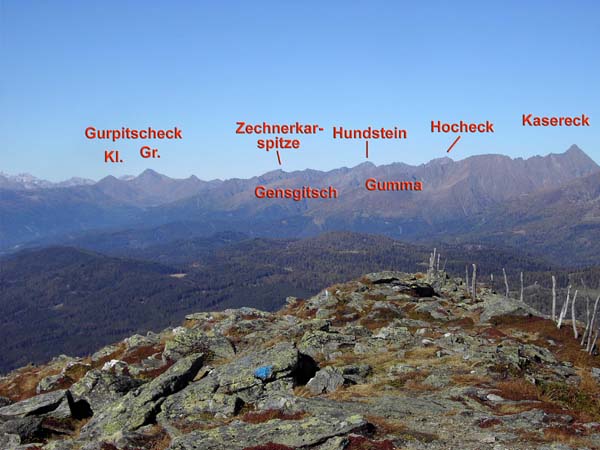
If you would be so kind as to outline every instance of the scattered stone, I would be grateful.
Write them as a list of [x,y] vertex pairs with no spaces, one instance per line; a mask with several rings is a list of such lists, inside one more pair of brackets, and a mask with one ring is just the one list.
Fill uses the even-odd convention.
[[438,389],[446,387],[450,384],[450,380],[448,376],[435,374],[431,374],[423,380],[422,384]]
[[486,400],[497,403],[504,402],[504,398],[501,397],[495,394],[491,394],[491,393],[486,396]]
[[313,395],[317,395],[324,393],[333,392],[343,385],[345,380],[342,372],[340,369],[329,366],[318,371],[314,377],[308,382],[307,386]]
[[48,376],[41,379],[36,388],[36,393],[39,394],[51,391],[56,389],[64,383],[65,379],[64,375],[61,373],[57,374]]

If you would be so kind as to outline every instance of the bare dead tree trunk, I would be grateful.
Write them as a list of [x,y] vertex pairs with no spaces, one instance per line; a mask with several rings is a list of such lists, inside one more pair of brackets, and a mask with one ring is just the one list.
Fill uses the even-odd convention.
[[468,265],[466,265],[465,268],[465,279],[467,290],[468,292],[469,290],[469,285],[470,287],[469,278],[469,274]]
[[583,346],[586,339],[590,324],[590,301],[589,296],[586,296],[586,325],[582,337],[580,345]]
[[520,301],[523,302],[523,293],[524,289],[523,284],[523,273],[521,270],[520,275]]
[[428,278],[431,278],[433,276],[434,266],[435,254],[436,250],[435,247],[433,253],[430,253],[428,269],[427,276],[428,274]]
[[509,296],[509,287],[506,272],[504,268],[502,269],[503,273],[505,288],[505,297],[508,298]]
[[472,264],[473,269],[472,280],[472,296],[473,300],[476,300],[477,296],[477,287],[476,282],[477,268],[476,264]]
[[586,351],[590,351],[591,342],[592,342],[591,338],[595,324],[597,311],[598,303],[600,300],[600,294],[595,301],[594,306],[594,308],[592,314],[592,318],[590,322],[590,328],[588,334],[588,338],[586,347]]
[[599,330],[597,329],[593,340],[591,345],[588,351],[589,354],[593,354],[593,351],[596,345],[596,343],[598,339]]
[[440,253],[438,253],[437,258],[436,274],[437,273],[439,273],[440,269],[440,255],[441,257]]
[[570,290],[571,286],[569,284],[567,292],[567,296],[562,308],[561,307],[561,311],[558,322],[557,327],[558,328],[560,329],[563,320],[568,310],[568,306],[570,299]]
[[574,294],[574,295],[571,306],[571,313],[572,325],[575,339],[578,339],[578,333],[576,319],[576,313],[575,308],[578,291],[577,289]]
[[556,278],[553,274],[552,277],[552,320],[556,322]]
[[494,291],[494,277],[493,273],[491,274],[490,274],[491,290]]

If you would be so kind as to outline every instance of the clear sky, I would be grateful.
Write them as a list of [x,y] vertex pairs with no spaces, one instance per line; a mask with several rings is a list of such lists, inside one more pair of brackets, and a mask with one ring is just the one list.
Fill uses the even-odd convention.
[[[301,150],[283,150],[283,170],[328,169],[359,164],[365,160],[364,145],[358,141],[332,141],[331,126],[362,127],[398,126],[408,131],[407,141],[370,142],[370,161],[379,164],[397,161],[418,164],[443,155],[455,136],[430,133],[430,121],[494,121],[494,135],[464,135],[449,155],[457,159],[480,153],[501,153],[516,157],[561,152],[575,143],[600,163],[600,3],[596,1],[361,1],[57,1],[0,0],[0,170],[10,173],[28,172],[51,181],[76,176],[98,179],[106,175],[136,174],[148,167],[177,178],[195,174],[202,179],[248,177],[278,168],[275,155],[256,148],[255,139],[235,134],[235,121],[285,123],[299,121],[321,124],[327,131],[321,136],[303,138]],[[136,155],[143,142],[125,141],[116,145],[85,139],[83,130],[90,125],[100,128],[182,127],[184,140],[156,142],[162,159],[150,161]],[[523,112],[551,116],[588,114],[591,128],[525,128],[520,125]],[[124,164],[104,164],[103,157],[105,148],[120,148]]]

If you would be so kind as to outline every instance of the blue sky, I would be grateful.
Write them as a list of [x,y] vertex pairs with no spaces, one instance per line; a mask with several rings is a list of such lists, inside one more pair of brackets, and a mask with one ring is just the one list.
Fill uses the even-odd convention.
[[[400,127],[408,130],[406,142],[370,142],[370,161],[381,164],[397,161],[419,164],[443,155],[455,136],[430,133],[430,121],[493,121],[497,131],[492,135],[464,135],[450,155],[457,159],[481,153],[501,153],[516,157],[561,152],[575,142],[600,163],[600,57],[600,1],[409,2],[393,1],[222,1],[48,1],[0,0],[1,69],[0,74],[0,170],[11,173],[26,172],[55,181],[77,175],[96,179],[108,175],[136,174],[148,167],[177,178],[195,174],[203,179],[247,177],[278,168],[275,155],[256,148],[254,139],[234,134],[236,121],[288,123],[298,121],[322,124],[328,133],[303,140],[301,149],[283,151],[284,170],[332,168],[357,165],[365,160],[363,143],[354,141],[332,141],[329,129],[334,125],[350,127]],[[161,153],[161,160],[143,160],[136,154],[143,142],[124,141],[117,145],[84,139],[84,129],[91,124],[97,128],[182,127],[184,140],[155,142]],[[525,128],[520,125],[522,114],[591,116],[591,128]],[[117,166],[103,163],[103,153],[106,148],[119,148],[126,162]]]

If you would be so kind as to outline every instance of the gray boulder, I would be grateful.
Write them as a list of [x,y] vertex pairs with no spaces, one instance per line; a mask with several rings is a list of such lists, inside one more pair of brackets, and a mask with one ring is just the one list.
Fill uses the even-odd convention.
[[[38,442],[43,439],[42,418],[30,416],[31,417],[20,417],[12,419],[0,424],[0,435],[10,435],[18,437],[19,443]],[[12,438],[13,442],[17,439]]]
[[97,439],[101,437],[109,437],[119,432],[133,431],[145,425],[154,419],[161,405],[165,398],[181,390],[191,382],[203,364],[203,354],[195,354],[179,360],[165,372],[147,384],[128,393],[121,399],[110,404],[92,418],[90,422],[82,429],[82,437],[89,439]]
[[345,380],[342,372],[340,369],[333,367],[326,367],[318,371],[315,376],[308,382],[307,386],[312,394],[317,395],[326,392],[333,392],[343,385]]
[[353,347],[356,341],[356,337],[352,335],[348,335],[339,333],[332,333],[318,330],[308,332],[304,335],[298,347],[299,351],[304,354],[308,355],[315,359],[322,355],[326,357],[331,354],[336,352],[344,347]]
[[0,408],[0,417],[10,418],[23,417],[44,414],[56,410],[59,406],[66,398],[66,390],[60,390],[35,396],[25,400]]
[[116,401],[132,390],[140,386],[142,382],[131,377],[100,370],[92,370],[71,387],[71,392],[75,398],[87,401],[93,411],[98,411],[108,404]]
[[216,334],[210,334],[198,328],[194,329],[187,329],[183,332],[178,334],[171,340],[166,343],[162,358],[176,360],[193,353],[202,353],[206,355],[206,359],[229,359],[236,355],[232,344],[226,337]]
[[480,317],[480,323],[486,323],[496,317],[507,315],[524,316],[529,316],[544,317],[541,313],[519,300],[492,294],[488,294],[482,298],[483,302],[478,305],[482,310]]

